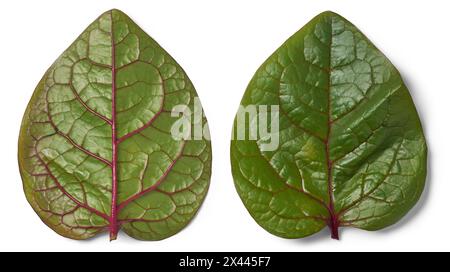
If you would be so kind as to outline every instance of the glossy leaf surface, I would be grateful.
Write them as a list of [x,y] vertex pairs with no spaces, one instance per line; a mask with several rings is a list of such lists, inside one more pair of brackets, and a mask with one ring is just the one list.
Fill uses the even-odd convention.
[[340,16],[331,12],[325,12],[315,18],[285,42],[258,70],[251,81],[241,102],[242,106],[255,105],[279,105],[279,147],[274,151],[262,151],[263,139],[251,140],[232,140],[231,145],[232,170],[237,190],[246,207],[254,219],[265,229],[275,235],[287,238],[299,238],[311,235],[329,225],[333,238],[338,238],[338,227],[353,227],[368,230],[378,230],[395,223],[407,213],[419,199],[425,183],[427,159],[427,149],[419,118],[410,95],[397,70],[383,54],[352,24]]
[[[37,87],[25,113],[19,137],[19,162],[26,197],[41,219],[51,228],[61,235],[75,239],[86,239],[102,232],[110,232],[111,239],[115,239],[120,228],[135,239],[150,240],[160,240],[175,234],[188,224],[197,211],[207,192],[211,170],[211,151],[210,142],[206,140],[175,140],[171,134],[171,126],[179,119],[170,116],[172,108],[177,105],[186,105],[193,111],[194,99],[197,95],[192,84],[182,69],[169,54],[123,13],[116,9],[103,14],[87,28],[48,70]],[[206,125],[206,118],[200,118],[199,122]]]

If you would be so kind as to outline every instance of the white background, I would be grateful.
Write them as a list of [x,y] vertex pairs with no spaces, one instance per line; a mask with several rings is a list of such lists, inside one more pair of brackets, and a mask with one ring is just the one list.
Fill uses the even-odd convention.
[[[109,251],[131,250],[136,251],[347,251],[450,250],[450,159],[450,83],[450,39],[450,1],[380,0],[373,1],[351,0],[271,0],[235,0],[213,1],[209,0],[109,1],[104,0],[50,1],[46,0],[32,1],[0,1],[0,151],[0,250]],[[59,236],[41,222],[24,198],[17,162],[17,140],[22,115],[36,85],[45,71],[52,63],[86,27],[103,12],[112,8],[118,8],[125,12],[166,49],[185,70],[193,82],[202,101],[210,126],[213,150],[213,171],[210,190],[202,208],[189,226],[177,235],[159,242],[144,242],[135,240],[122,233],[116,241],[110,243],[107,236],[101,236],[88,241],[73,241]],[[359,27],[391,60],[403,75],[414,99],[422,120],[430,149],[428,183],[420,202],[403,220],[392,227],[378,232],[369,232],[353,229],[342,229],[340,241],[330,240],[328,228],[312,237],[299,240],[287,240],[271,235],[256,224],[245,209],[234,188],[229,161],[229,143],[233,118],[247,84],[260,64],[290,36],[316,15],[324,10],[332,10],[342,15]]]

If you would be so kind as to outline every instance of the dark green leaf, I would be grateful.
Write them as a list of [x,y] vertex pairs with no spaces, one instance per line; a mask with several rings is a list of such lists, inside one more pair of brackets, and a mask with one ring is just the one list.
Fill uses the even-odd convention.
[[[48,70],[37,87],[25,113],[19,139],[19,161],[26,197],[36,212],[47,225],[61,235],[75,239],[87,239],[101,232],[110,231],[111,239],[115,239],[120,228],[134,238],[145,240],[160,240],[177,233],[192,219],[204,198],[209,184],[211,165],[211,151],[210,142],[206,140],[175,140],[171,135],[171,127],[179,119],[171,117],[171,110],[176,105],[187,105],[192,111],[196,93],[192,84],[180,66],[150,37],[123,13],[116,9],[102,15],[88,27]],[[200,117],[202,124],[206,124],[206,119]]]
[[242,106],[255,105],[279,105],[279,134],[279,147],[273,151],[266,151],[260,147],[266,141],[260,137],[256,140],[232,140],[231,147],[232,170],[237,190],[248,211],[259,224],[268,231],[281,237],[296,238],[312,235],[329,225],[333,238],[338,238],[338,227],[353,227],[369,230],[378,230],[395,223],[407,213],[419,199],[425,183],[427,149],[419,118],[410,95],[397,70],[381,52],[352,24],[340,16],[331,12],[325,12],[315,18],[290,38],[260,67],[251,81],[241,102]]

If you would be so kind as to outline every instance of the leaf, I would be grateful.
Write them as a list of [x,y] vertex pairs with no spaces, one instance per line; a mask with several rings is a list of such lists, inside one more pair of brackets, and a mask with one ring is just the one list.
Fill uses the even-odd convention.
[[[249,138],[238,140],[236,134],[231,143],[232,171],[238,193],[253,218],[265,229],[275,235],[287,238],[301,238],[317,233],[326,226],[330,227],[333,238],[338,239],[338,227],[352,227],[368,230],[382,229],[400,220],[418,201],[424,186],[426,174],[427,149],[419,118],[409,93],[399,73],[384,55],[352,24],[340,16],[331,12],[326,12],[319,15],[285,42],[257,71],[244,94],[241,106],[278,105],[279,130],[268,134],[279,138],[278,148],[271,150],[261,148],[268,139],[260,136],[253,141]],[[253,114],[246,122],[246,128],[253,124],[257,115]]]
[[[179,118],[170,117],[172,108],[177,105],[186,105],[193,112],[196,93],[194,87],[182,69],[171,56],[121,11],[113,10],[105,13],[90,25],[48,70],[34,92],[23,119],[19,141],[19,163],[26,197],[35,211],[46,224],[60,235],[74,239],[86,239],[109,230],[111,239],[115,239],[120,228],[133,238],[144,240],[159,240],[169,237],[184,228],[196,213],[207,192],[211,171],[211,151],[210,142],[206,140],[175,140],[171,135],[171,128]],[[198,123],[207,130],[205,117],[200,116]]]

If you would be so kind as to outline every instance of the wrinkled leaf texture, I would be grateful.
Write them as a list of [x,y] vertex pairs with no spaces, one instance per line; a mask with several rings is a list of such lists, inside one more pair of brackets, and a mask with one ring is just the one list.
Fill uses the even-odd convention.
[[[210,142],[205,140],[174,140],[170,134],[172,124],[179,118],[170,117],[173,106],[181,104],[189,106],[193,112],[193,102],[196,95],[195,89],[183,70],[171,56],[121,11],[111,10],[102,15],[88,27],[48,70],[36,88],[23,118],[19,141],[19,162],[26,198],[45,224],[61,235],[74,239],[86,239],[109,230],[111,239],[115,239],[120,228],[133,238],[144,240],[160,240],[175,234],[188,224],[199,208],[208,188],[211,170],[211,151]],[[207,124],[203,117],[202,124]]]
[[316,17],[291,37],[257,70],[242,99],[241,105],[279,105],[279,149],[270,152],[261,150],[262,140],[231,141],[232,172],[237,190],[244,204],[256,222],[272,234],[287,238],[302,238],[318,232],[326,226],[330,227],[333,238],[339,239],[338,227],[352,227],[368,230],[378,230],[395,223],[407,213],[418,200],[423,190],[426,176],[427,148],[420,121],[411,97],[397,70],[390,62],[357,28],[341,16],[331,12],[325,12]]

